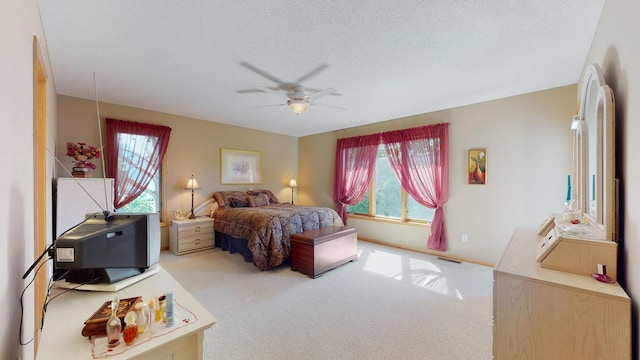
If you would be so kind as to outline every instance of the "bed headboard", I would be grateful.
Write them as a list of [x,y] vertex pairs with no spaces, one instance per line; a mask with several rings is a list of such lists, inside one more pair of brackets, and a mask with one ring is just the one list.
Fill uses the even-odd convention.
[[259,190],[235,191],[218,191],[213,194],[213,198],[217,203],[218,206],[222,208],[224,207],[231,206],[232,201],[239,201],[243,202],[246,201],[252,204],[257,204],[250,206],[255,206],[262,203],[254,200],[258,197],[266,197],[268,200],[268,204],[276,204],[280,203],[276,196],[274,195],[272,191],[265,189],[261,189]]

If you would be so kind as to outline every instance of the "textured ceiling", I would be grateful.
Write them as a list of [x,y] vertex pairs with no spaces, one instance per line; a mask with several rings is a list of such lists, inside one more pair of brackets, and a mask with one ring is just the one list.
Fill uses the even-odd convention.
[[[234,1],[122,0],[106,1],[38,0],[55,83],[58,94],[95,100],[93,76],[95,72],[98,100],[294,136],[302,136],[387,120],[577,83],[605,0],[562,0],[372,1],[366,0],[330,1],[238,0]],[[289,111],[286,106],[261,106],[285,103],[285,88],[294,84],[317,90],[336,87],[337,93],[319,98],[309,110],[298,116]],[[258,91],[255,87],[270,87],[276,92]]]

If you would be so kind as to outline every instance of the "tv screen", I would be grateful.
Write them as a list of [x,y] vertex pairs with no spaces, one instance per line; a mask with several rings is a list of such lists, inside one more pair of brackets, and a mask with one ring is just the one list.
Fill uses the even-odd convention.
[[159,261],[160,249],[160,227],[158,214],[152,213],[113,213],[108,215],[96,214],[87,217],[85,221],[63,233],[54,243],[54,280],[64,279],[68,282],[82,284],[113,283],[141,273]]

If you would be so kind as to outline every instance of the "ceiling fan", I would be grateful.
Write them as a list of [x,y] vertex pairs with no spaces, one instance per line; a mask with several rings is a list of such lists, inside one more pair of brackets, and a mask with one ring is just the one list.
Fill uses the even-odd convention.
[[242,90],[238,92],[242,93],[255,92],[255,90],[270,93],[274,93],[282,91],[286,91],[285,99],[285,103],[271,105],[255,106],[258,107],[283,106],[288,106],[291,111],[298,115],[302,113],[312,106],[319,105],[341,109],[342,108],[325,104],[313,103],[314,101],[323,96],[330,95],[339,95],[334,87],[321,90],[310,89],[303,87],[300,83],[314,76],[328,67],[326,64],[322,64],[301,77],[293,83],[283,82],[278,78],[246,62],[241,62],[242,66],[276,83],[278,87],[257,87],[252,90]]
[[[298,115],[299,115],[305,111],[311,106],[316,104],[313,104],[313,101],[321,97],[335,92],[336,88],[329,88],[314,92],[308,94],[303,86],[298,85],[294,85],[286,95],[286,102],[281,104],[267,105],[265,106],[282,106],[287,105],[291,111]],[[260,90],[266,92],[275,92],[273,89],[264,87],[256,87]],[[317,104],[320,105],[329,106],[325,104]]]

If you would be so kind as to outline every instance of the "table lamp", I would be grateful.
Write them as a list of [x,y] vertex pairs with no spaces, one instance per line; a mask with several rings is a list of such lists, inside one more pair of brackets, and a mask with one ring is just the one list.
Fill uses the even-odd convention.
[[198,189],[200,188],[196,180],[193,175],[192,175],[190,179],[189,179],[185,188],[187,190],[191,190],[191,195],[192,199],[191,204],[191,212],[190,214],[189,219],[195,219],[196,217],[194,213],[194,189]]
[[292,178],[289,183],[289,187],[291,187],[292,197],[291,205],[292,204],[293,206],[294,202],[294,188],[297,187],[297,183],[295,179],[296,178]]

